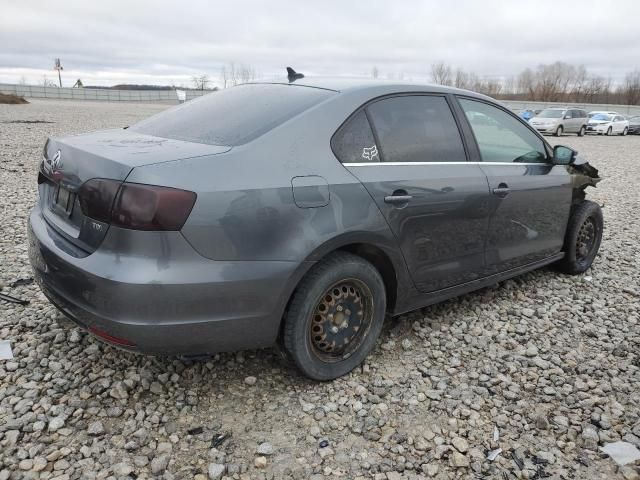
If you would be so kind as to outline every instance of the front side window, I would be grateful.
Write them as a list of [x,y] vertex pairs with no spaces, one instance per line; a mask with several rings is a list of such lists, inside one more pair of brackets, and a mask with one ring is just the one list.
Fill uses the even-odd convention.
[[383,162],[466,162],[466,155],[458,128],[445,97],[416,95],[386,98],[371,104],[367,109],[377,135]]
[[482,161],[487,162],[522,163],[544,163],[548,159],[544,143],[539,137],[517,119],[496,107],[482,102],[461,98],[459,101],[471,126],[481,154]]
[[364,110],[360,110],[343,125],[334,135],[331,141],[331,146],[334,153],[342,163],[380,162],[380,158],[373,134],[371,128]]

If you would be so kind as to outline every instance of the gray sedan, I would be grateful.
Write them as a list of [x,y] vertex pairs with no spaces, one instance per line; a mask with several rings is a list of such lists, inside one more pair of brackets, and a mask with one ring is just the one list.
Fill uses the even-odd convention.
[[39,200],[29,218],[30,258],[38,283],[51,302],[82,327],[109,344],[149,354],[196,355],[281,344],[294,363],[310,378],[325,380],[344,375],[362,362],[375,344],[386,315],[396,315],[468,292],[552,263],[573,275],[588,270],[600,246],[603,222],[599,206],[585,199],[585,188],[598,182],[598,172],[567,147],[551,148],[535,129],[486,96],[446,87],[371,81],[309,80],[293,74],[289,82],[246,84],[206,95],[124,128],[47,140],[38,178]]

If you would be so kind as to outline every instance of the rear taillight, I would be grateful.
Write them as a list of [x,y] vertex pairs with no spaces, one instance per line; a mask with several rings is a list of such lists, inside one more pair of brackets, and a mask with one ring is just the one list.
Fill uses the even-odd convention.
[[84,214],[99,221],[111,224],[122,228],[151,231],[158,230],[171,231],[180,230],[186,221],[192,209],[196,199],[196,193],[175,188],[129,183],[123,183],[111,180],[99,179],[94,179],[86,182],[81,188],[78,194],[81,207]]
[[122,182],[108,179],[91,179],[84,183],[81,187],[78,193],[78,198],[83,214],[100,222],[109,223],[111,220],[111,213],[115,198]]
[[120,227],[141,230],[180,230],[186,221],[194,205],[197,195],[193,192],[173,188],[129,183],[124,183],[121,187],[115,202],[111,218],[112,224]]

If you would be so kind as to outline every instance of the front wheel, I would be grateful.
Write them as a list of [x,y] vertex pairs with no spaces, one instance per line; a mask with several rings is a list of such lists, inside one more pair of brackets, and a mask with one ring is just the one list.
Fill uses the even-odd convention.
[[607,136],[612,136],[613,133],[612,128],[613,127],[609,127],[606,133]]
[[562,136],[563,131],[563,127],[562,126],[558,126],[554,134],[554,136],[558,137]]
[[346,374],[359,365],[373,348],[382,328],[386,309],[386,293],[381,275],[374,266],[360,257],[346,252],[335,252],[314,266],[303,279],[294,294],[284,321],[283,338],[284,348],[298,367],[306,376],[315,380],[331,380]]
[[603,230],[603,218],[600,206],[596,203],[591,201],[585,200],[577,206],[569,220],[564,245],[564,249],[565,257],[558,262],[558,267],[562,272],[574,275],[583,273],[590,268],[597,254],[601,243]]
[[580,137],[583,137],[585,135],[586,131],[586,130],[585,126],[582,126],[579,131],[577,135]]

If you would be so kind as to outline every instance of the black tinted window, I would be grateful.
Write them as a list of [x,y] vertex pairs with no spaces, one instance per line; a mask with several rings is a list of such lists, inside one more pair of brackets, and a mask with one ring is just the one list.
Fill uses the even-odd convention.
[[460,134],[447,102],[443,97],[431,96],[403,96],[384,99],[374,103],[367,107],[376,131],[379,142],[383,161],[388,162],[460,162],[467,161]]
[[332,95],[331,91],[292,85],[270,84],[254,84],[238,86],[212,93],[157,114],[132,126],[131,130],[145,134],[161,137],[207,144],[235,146],[249,142]]
[[380,159],[371,129],[365,113],[361,110],[344,124],[332,138],[331,145],[334,153],[342,163],[380,162]]
[[532,131],[517,119],[500,109],[485,103],[466,99],[460,99],[460,103],[468,119],[474,133],[483,161],[488,162],[506,162],[535,163],[545,162],[547,156],[543,141]]

